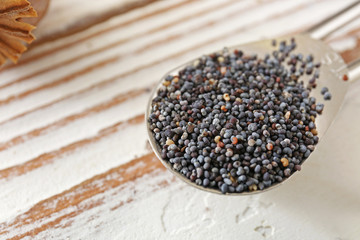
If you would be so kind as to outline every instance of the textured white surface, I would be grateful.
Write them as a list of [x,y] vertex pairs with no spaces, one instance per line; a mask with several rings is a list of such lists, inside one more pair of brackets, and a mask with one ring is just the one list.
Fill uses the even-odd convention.
[[[189,187],[149,159],[133,160],[151,152],[146,143],[147,136],[142,118],[149,95],[147,89],[152,87],[165,72],[190,59],[223,47],[263,38],[281,35],[305,29],[352,1],[282,0],[250,1],[160,1],[115,17],[83,31],[36,47],[27,52],[19,66],[0,71],[0,239],[30,237],[37,239],[283,239],[360,240],[360,179],[357,168],[360,152],[360,128],[357,123],[360,116],[360,82],[354,83],[348,93],[343,107],[333,125],[316,149],[314,160],[305,164],[300,173],[273,191],[249,197],[228,197],[209,194]],[[359,25],[357,21],[329,42],[338,52],[358,47]],[[104,7],[76,5],[68,14],[83,16],[114,6],[118,2],[109,0],[100,5]],[[39,27],[39,36],[47,35],[52,25],[65,14],[43,24],[43,30]],[[53,5],[53,9],[67,5],[71,0]],[[152,166],[156,169],[148,172],[143,171]],[[121,121],[125,124],[111,127]],[[47,19],[52,17],[51,8]],[[51,48],[60,48],[52,53]]]

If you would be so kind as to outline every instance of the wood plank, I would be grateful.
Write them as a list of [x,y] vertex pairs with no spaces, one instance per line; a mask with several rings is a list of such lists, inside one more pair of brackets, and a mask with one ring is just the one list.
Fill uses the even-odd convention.
[[[359,130],[351,119],[359,114],[360,95],[356,83],[349,93],[341,115],[316,153],[318,161],[307,163],[302,172],[276,191],[248,198],[237,199],[208,194],[188,187],[165,170],[146,144],[146,134],[143,114],[150,89],[167,70],[203,53],[252,40],[300,32],[353,1],[322,0],[290,1],[277,0],[265,1],[159,1],[122,13],[118,7],[109,15],[113,6],[151,2],[146,0],[121,2],[107,0],[106,8],[96,9],[97,4],[86,7],[77,16],[58,28],[50,29],[64,12],[39,28],[41,44],[35,45],[24,57],[18,66],[5,67],[0,74],[0,113],[0,222],[0,238],[15,239],[30,237],[37,239],[61,238],[78,239],[115,239],[148,237],[152,239],[187,239],[200,236],[204,238],[221,238],[274,239],[358,239],[360,230],[356,228],[356,220],[360,213],[358,202],[359,194],[353,190],[360,182],[353,165],[357,160],[358,152],[356,147]],[[327,42],[340,52],[347,62],[359,56],[359,22],[355,22],[340,33],[335,35]],[[100,14],[79,26],[75,21],[96,11]],[[70,1],[55,2],[52,12],[68,5]],[[335,152],[328,151],[329,145],[332,150],[344,141],[347,145]],[[55,41],[48,41],[51,33],[59,34]],[[72,11],[79,11],[80,2]],[[98,17],[112,15],[107,19]],[[343,135],[344,128],[349,134]]]
[[[59,216],[55,219],[51,219],[52,215],[65,209],[79,206],[84,201],[96,195],[120,186],[130,181],[133,181],[137,178],[141,177],[154,171],[163,170],[164,168],[153,154],[148,154],[118,167],[96,176],[68,190],[45,201],[40,202],[23,215],[18,217],[13,221],[9,223],[0,225],[0,236],[2,235],[9,234],[6,238],[13,239],[20,239],[26,236],[33,236],[60,223],[62,219],[75,216],[83,211],[96,206],[98,204],[92,204],[86,208],[73,211],[72,213],[67,213],[62,216]],[[25,229],[27,225],[38,221],[43,222],[44,218],[48,218],[51,220],[37,228],[28,230],[23,233],[18,234],[12,238],[9,235],[13,235],[13,232],[19,231],[21,232]],[[165,181],[163,185],[168,184]],[[55,208],[51,206],[56,206]]]
[[[149,153],[149,151],[146,147],[146,138],[139,137],[145,130],[145,126],[142,120],[142,115],[126,121],[120,122],[101,131],[97,135],[83,139],[63,147],[57,150],[43,154],[22,164],[7,169],[1,170],[3,178],[0,181],[1,188],[0,197],[2,203],[0,206],[1,213],[0,218],[2,221],[28,209],[33,205],[42,200],[52,196],[69,188],[93,176],[125,163],[139,156]],[[15,195],[19,197],[13,199]]]

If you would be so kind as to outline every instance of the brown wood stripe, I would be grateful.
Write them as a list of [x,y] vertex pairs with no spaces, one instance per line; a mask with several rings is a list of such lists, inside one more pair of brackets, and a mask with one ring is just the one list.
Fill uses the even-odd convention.
[[[35,72],[31,74],[17,79],[4,85],[0,86],[0,89],[2,89],[18,83],[30,78],[32,78],[45,73],[59,68],[68,65],[77,61],[96,54],[101,52],[126,43],[138,39],[145,37],[150,34],[153,34],[160,31],[165,30],[171,27],[173,27],[182,23],[201,16],[226,7],[234,3],[235,2],[229,1],[230,2],[223,3],[219,6],[215,6],[211,8],[192,14],[185,16],[177,21],[175,22],[170,22],[160,26],[124,39],[117,41],[113,43],[100,48],[80,55],[74,58],[72,58],[54,65],[41,70]],[[245,11],[250,9],[244,9]]]
[[[153,153],[151,153],[119,166],[99,175],[93,177],[70,189],[38,203],[26,212],[16,217],[12,222],[0,224],[0,229],[2,229],[0,235],[8,232],[7,228],[13,228],[17,229],[45,218],[50,217],[53,213],[58,213],[67,208],[78,206],[77,210],[66,214],[62,214],[52,221],[44,224],[32,230],[10,239],[20,239],[26,236],[33,236],[45,230],[56,226],[64,219],[74,217],[87,210],[102,204],[101,200],[92,202],[90,205],[79,207],[82,202],[111,189],[118,187],[126,183],[137,179],[156,170],[166,170]],[[166,186],[167,182],[161,182]],[[132,201],[128,199],[127,201]]]
[[[118,76],[111,78],[104,81],[100,83],[94,84],[86,88],[74,93],[65,96],[56,100],[40,106],[29,110],[15,116],[9,119],[2,122],[0,122],[0,126],[8,123],[32,113],[36,111],[45,109],[51,106],[71,98],[80,96],[82,94],[90,92],[90,91],[104,87],[110,84],[114,81],[118,79]],[[147,89],[148,92],[151,89]]]
[[[160,46],[166,43],[188,36],[188,33],[177,33],[149,44],[135,51],[100,62],[95,64],[90,67],[92,70],[93,66],[103,66],[102,62],[108,63],[117,61],[127,56],[136,55],[155,47]],[[73,74],[71,74],[51,83],[43,85],[34,89],[29,90],[16,95],[11,96],[4,100],[0,101],[0,106],[11,103],[12,101],[19,100],[30,95],[39,91],[54,87],[74,79]],[[192,30],[195,32],[211,26],[215,24],[226,20],[241,13],[241,11],[235,11],[231,14],[229,14],[218,20],[214,21],[209,21],[204,24],[200,25]],[[200,43],[200,47],[205,45],[224,38],[233,35],[233,33],[229,34],[226,34],[222,36],[214,38],[214,39],[201,44]],[[253,24],[240,28],[241,32],[245,30],[264,21],[264,19]],[[85,69],[78,71],[80,73],[75,75],[76,77],[89,72]],[[284,15],[284,13],[280,13],[276,15],[275,14],[274,18],[270,17],[270,19],[274,19],[280,17]],[[305,4],[300,6],[293,9],[294,10],[298,10],[307,5]],[[233,32],[238,34],[239,30],[238,29]],[[243,11],[249,11],[249,7],[248,9],[243,9]],[[251,6],[254,8],[256,6]]]
[[140,115],[125,121],[121,121],[113,125],[102,130],[96,135],[92,137],[78,141],[54,151],[40,155],[40,156],[21,164],[4,169],[0,170],[0,179],[6,179],[8,180],[34,170],[48,164],[52,163],[55,159],[67,154],[71,153],[80,148],[96,142],[108,136],[117,132],[123,128],[132,125],[139,124],[144,121],[144,115]]
[[56,32],[51,32],[51,34],[45,35],[41,38],[35,41],[31,47],[37,46],[49,41],[53,41],[85,30],[95,25],[103,22],[115,16],[120,15],[141,7],[148,5],[157,1],[158,0],[138,0],[136,1],[127,2],[124,6],[112,8],[107,12],[90,16],[87,16],[86,21],[81,21],[75,24],[72,24],[70,28]]
[[360,58],[360,27],[357,27],[342,35],[334,38],[330,38],[328,42],[329,43],[331,44],[333,42],[340,41],[347,38],[354,38],[356,41],[356,46],[351,49],[346,50],[341,52],[340,54],[346,63],[349,63]]
[[355,48],[351,49],[341,52],[341,55],[345,62],[348,63],[349,63],[360,58],[360,37],[356,38],[356,44]]
[[119,57],[113,57],[101,61],[86,67],[71,74],[61,78],[54,81],[29,90],[18,94],[17,95],[13,95],[8,98],[4,100],[0,101],[0,106],[8,104],[16,100],[19,100],[37,92],[58,86],[59,85],[69,82],[78,77],[82,75],[86,74],[104,66],[110,63],[115,62],[117,61]]
[[[70,47],[74,45],[85,41],[89,39],[103,34],[129,25],[134,23],[166,12],[188,4],[193,2],[195,1],[190,0],[186,0],[162,9],[159,9],[153,12],[145,14],[133,19],[124,22],[108,28],[103,29],[97,32],[91,34],[87,36],[80,38],[75,41],[71,42],[55,48],[35,55],[24,59],[20,60],[17,65],[10,65],[3,67],[2,71],[6,71],[8,69],[15,68],[13,67],[24,65],[43,57],[54,54],[56,52]],[[31,44],[32,47],[31,48],[37,47],[32,45]]]
[[118,95],[106,102],[102,103],[78,113],[68,116],[50,124],[40,128],[35,129],[19,136],[15,137],[8,141],[0,144],[0,151],[8,150],[10,148],[25,142],[29,140],[44,134],[49,131],[57,129],[77,120],[87,117],[94,114],[100,113],[111,108],[123,103],[146,92],[146,89],[138,89]]
[[340,35],[335,37],[331,37],[330,35],[330,39],[326,41],[329,42],[334,42],[345,39],[346,38],[353,37],[357,37],[360,33],[360,27],[356,27],[358,28],[355,28],[347,32],[342,35]]

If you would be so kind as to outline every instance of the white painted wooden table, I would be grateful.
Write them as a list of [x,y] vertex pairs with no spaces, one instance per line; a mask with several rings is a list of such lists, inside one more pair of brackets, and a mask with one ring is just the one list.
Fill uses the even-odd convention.
[[[0,73],[0,239],[245,239],[313,239],[360,240],[360,176],[359,172],[360,138],[360,82],[354,83],[347,95],[343,109],[316,152],[316,160],[307,163],[299,174],[275,190],[250,197],[228,197],[209,194],[189,187],[166,171],[148,147],[144,121],[144,112],[150,89],[166,71],[192,58],[224,47],[258,39],[299,32],[313,25],[353,1],[349,0],[307,0],[231,1],[225,0],[191,1],[187,0],[165,1],[100,1],[87,1],[53,0],[48,13],[34,33],[39,37],[17,66],[7,65]],[[349,61],[360,56],[360,23],[360,18],[327,41]]]

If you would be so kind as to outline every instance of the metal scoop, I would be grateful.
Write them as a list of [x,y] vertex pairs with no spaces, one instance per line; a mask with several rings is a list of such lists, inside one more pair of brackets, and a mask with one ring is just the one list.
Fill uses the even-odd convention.
[[[344,75],[348,76],[350,73],[351,81],[358,77],[354,75],[356,67],[360,66],[360,59],[348,65],[344,62],[341,56],[319,39],[323,39],[336,30],[355,18],[343,21],[330,29],[325,30],[329,23],[336,21],[345,13],[352,11],[360,2],[359,0],[334,15],[326,19],[306,32],[295,36],[289,36],[274,38],[278,42],[285,41],[290,42],[290,38],[295,38],[297,45],[295,52],[305,55],[312,54],[316,62],[321,61],[320,77],[317,81],[317,89],[311,91],[310,96],[314,97],[325,105],[323,113],[316,118],[316,123],[319,139],[321,140],[332,123],[342,105],[347,90],[350,85],[350,81],[344,81]],[[222,194],[219,189],[207,188],[196,184],[172,168],[172,165],[166,160],[161,157],[161,149],[154,137],[150,129],[150,125],[148,121],[151,111],[151,103],[163,81],[165,77],[171,74],[176,74],[186,66],[195,62],[193,60],[178,67],[167,73],[160,81],[155,88],[149,100],[146,112],[146,121],[149,139],[152,148],[156,155],[166,168],[182,180],[192,186],[205,191],[220,194]],[[272,39],[257,41],[231,47],[227,48],[231,51],[238,49],[248,54],[257,54],[260,58],[276,49],[272,45]],[[270,190],[278,186],[295,174],[292,175],[280,183],[275,183],[269,187],[262,190],[238,193],[226,193],[226,195],[248,195],[262,192]],[[324,101],[319,89],[324,86],[328,87],[332,95],[331,101]],[[305,161],[310,161],[313,153]],[[317,146],[314,151],[319,147]]]

